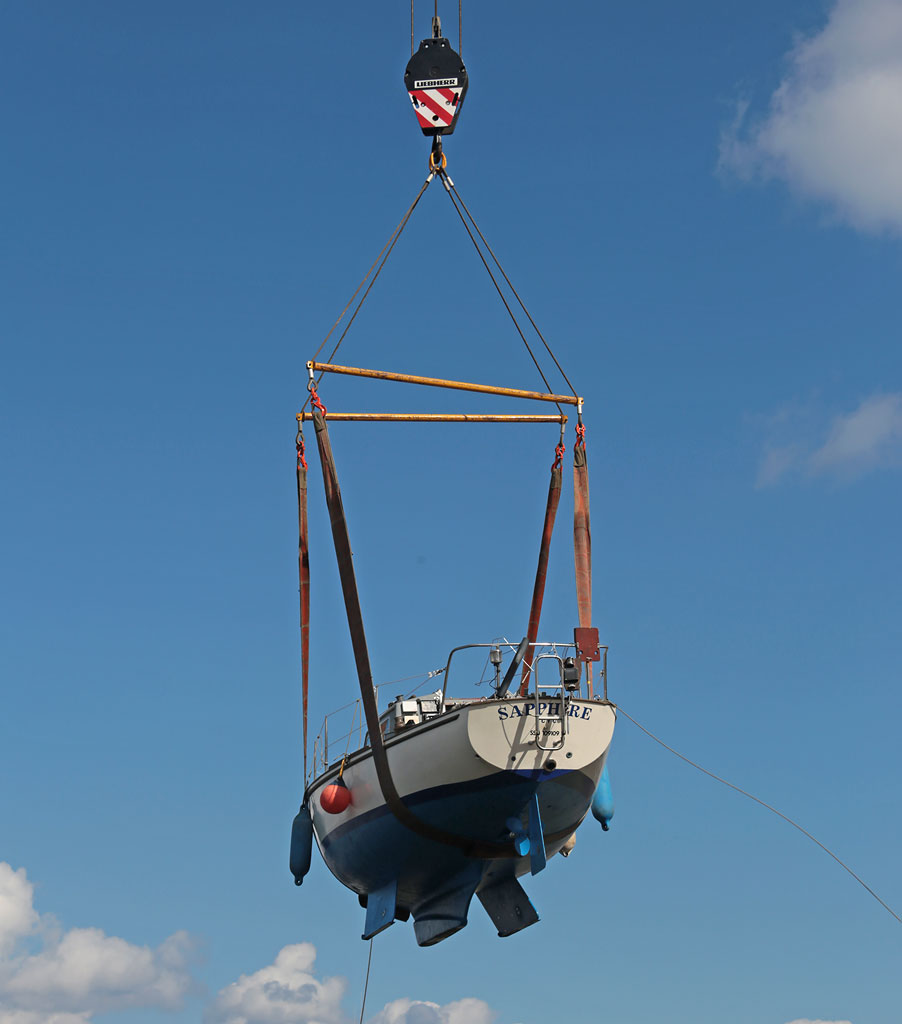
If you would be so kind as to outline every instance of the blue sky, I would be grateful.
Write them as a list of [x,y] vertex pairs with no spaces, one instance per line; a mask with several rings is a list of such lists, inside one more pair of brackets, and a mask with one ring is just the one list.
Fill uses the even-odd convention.
[[[409,54],[409,10],[402,4],[9,2],[0,22],[4,156],[0,211],[0,400],[6,485],[0,515],[3,710],[0,726],[0,1024],[345,1022],[358,1019],[366,955],[358,903],[317,863],[300,891],[287,873],[287,832],[301,792],[293,436],[308,360],[422,182],[427,151],[400,80]],[[458,130],[446,145],[451,175],[588,404],[596,620],[611,651],[611,697],[679,750],[780,807],[829,845],[898,911],[902,905],[899,745],[900,471],[902,464],[902,185],[902,4],[899,0],[649,3],[465,4],[463,50],[472,81]],[[802,1021],[898,1024],[900,926],[813,844],[762,810],[684,766],[621,719],[610,760],[618,813],[609,834],[585,824],[573,855],[528,883],[542,923],[502,942],[477,906],[466,930],[434,949],[418,950],[409,927],[397,925],[376,940],[366,1016],[376,1024],[589,1024],[787,1024]],[[375,673],[380,682],[435,669],[453,645],[524,631],[555,428],[333,427]],[[430,188],[341,352],[347,363],[533,387],[537,377],[441,190]],[[356,689],[322,501],[312,491],[312,723]],[[479,398],[333,380],[321,389],[331,408],[489,410]],[[576,618],[565,503],[552,556],[543,634],[568,637]],[[311,1002],[286,1010],[278,994],[305,986]],[[418,4],[417,38],[429,33],[429,5]]]

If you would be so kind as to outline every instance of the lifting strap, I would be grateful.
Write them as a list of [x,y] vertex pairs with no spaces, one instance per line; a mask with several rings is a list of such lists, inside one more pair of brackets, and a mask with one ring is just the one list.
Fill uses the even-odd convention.
[[529,676],[533,666],[534,650],[533,646],[537,638],[546,581],[550,546],[556,514],[560,499],[562,484],[562,457],[564,448],[562,443],[556,448],[556,458],[551,468],[551,474],[538,562],[528,623],[527,638],[529,645],[523,663],[519,696],[527,696],[529,685]]
[[299,529],[298,552],[299,576],[300,627],[302,680],[303,752],[304,780],[306,786],[307,776],[309,659],[309,627],[310,591],[307,509],[307,463],[304,452],[304,440],[299,422],[296,440],[297,458],[298,519]]
[[392,777],[383,740],[369,659],[348,531],[335,464],[323,408],[313,388],[312,393],[314,423],[323,476],[325,493],[348,622],[357,670],[363,709],[379,786],[388,808],[400,823],[421,837],[459,848],[468,856],[478,858],[511,858],[519,856],[511,843],[496,843],[476,840],[443,830],[422,820],[404,804]]
[[[585,443],[585,429],[580,420],[576,429],[577,439],[574,449],[573,475],[574,479],[574,545],[575,575],[579,625],[584,628],[591,627],[592,621],[592,590],[591,535],[589,509],[589,496],[588,473]],[[592,669],[591,662],[587,662],[587,676],[591,690]]]

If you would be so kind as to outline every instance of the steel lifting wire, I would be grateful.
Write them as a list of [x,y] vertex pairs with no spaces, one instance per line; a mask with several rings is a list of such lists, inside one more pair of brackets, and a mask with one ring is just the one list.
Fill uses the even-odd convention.
[[[415,51],[414,12],[414,0],[411,0],[410,9],[410,42],[411,56],[413,56]],[[458,52],[462,57],[462,0],[458,0],[458,27],[459,31],[458,44]],[[435,16],[437,19],[438,13],[437,6],[437,0],[435,6]]]
[[[313,357],[315,361],[351,305],[368,280],[369,284],[335,345],[330,353],[327,361],[331,362],[342,343],[389,257],[397,241],[407,224],[416,207],[434,176],[431,172],[420,189],[416,197],[389,238],[335,322],[320,344]],[[302,412],[310,400],[309,395],[302,407]],[[322,381],[322,373],[316,382]]]
[[448,181],[454,192],[454,196],[459,202],[492,259],[542,343],[573,395],[578,396],[571,382],[544,336],[532,317],[512,282],[510,280],[493,250],[475,221],[472,214],[466,205],[454,183],[449,177]]
[[[549,381],[490,265],[478,241],[477,236],[516,300],[571,393],[578,398],[576,390],[484,235],[447,172],[447,161],[437,136],[428,163],[429,174],[409,207],[314,354],[313,363],[317,358],[365,285],[365,289],[345,327],[327,358],[327,362],[331,363],[349,331],[424,193],[435,176],[439,176],[456,212],[549,394],[554,393]],[[413,42],[413,0],[411,6],[412,46]],[[309,395],[302,408],[302,413],[310,400]],[[561,416],[563,412],[559,404],[555,403]],[[315,383],[322,381],[322,372]]]
[[[443,167],[439,172],[446,191],[492,282],[496,290],[535,366],[549,394],[554,392],[514,313],[494,275],[470,227],[459,206],[452,181]],[[563,417],[563,409],[556,403],[559,412]]]

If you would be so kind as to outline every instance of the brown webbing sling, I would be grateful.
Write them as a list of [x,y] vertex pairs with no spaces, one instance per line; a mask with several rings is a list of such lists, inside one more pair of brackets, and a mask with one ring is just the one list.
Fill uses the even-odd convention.
[[524,696],[528,693],[530,673],[532,669],[533,645],[537,638],[543,602],[547,574],[550,546],[556,514],[560,499],[562,484],[562,457],[565,449],[561,442],[556,449],[556,459],[552,466],[541,542],[528,623],[527,638],[529,645],[523,663],[519,695]]
[[304,452],[304,441],[299,424],[296,440],[297,460],[298,521],[299,530],[298,551],[302,688],[303,748],[304,779],[306,785],[307,767],[308,725],[309,655],[310,576],[309,571],[307,504],[307,464]]
[[[588,472],[585,443],[585,427],[580,423],[577,427],[577,441],[574,448],[573,474],[574,478],[574,547],[575,575],[579,625],[585,628],[592,626],[592,575]],[[591,662],[587,662],[587,677],[591,688],[592,670]]]

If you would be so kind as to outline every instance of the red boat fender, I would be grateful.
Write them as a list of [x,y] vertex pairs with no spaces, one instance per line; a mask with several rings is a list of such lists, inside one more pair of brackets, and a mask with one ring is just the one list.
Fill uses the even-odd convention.
[[351,793],[342,778],[338,777],[335,781],[324,788],[320,796],[320,804],[323,810],[331,814],[337,814],[346,810],[351,803]]

